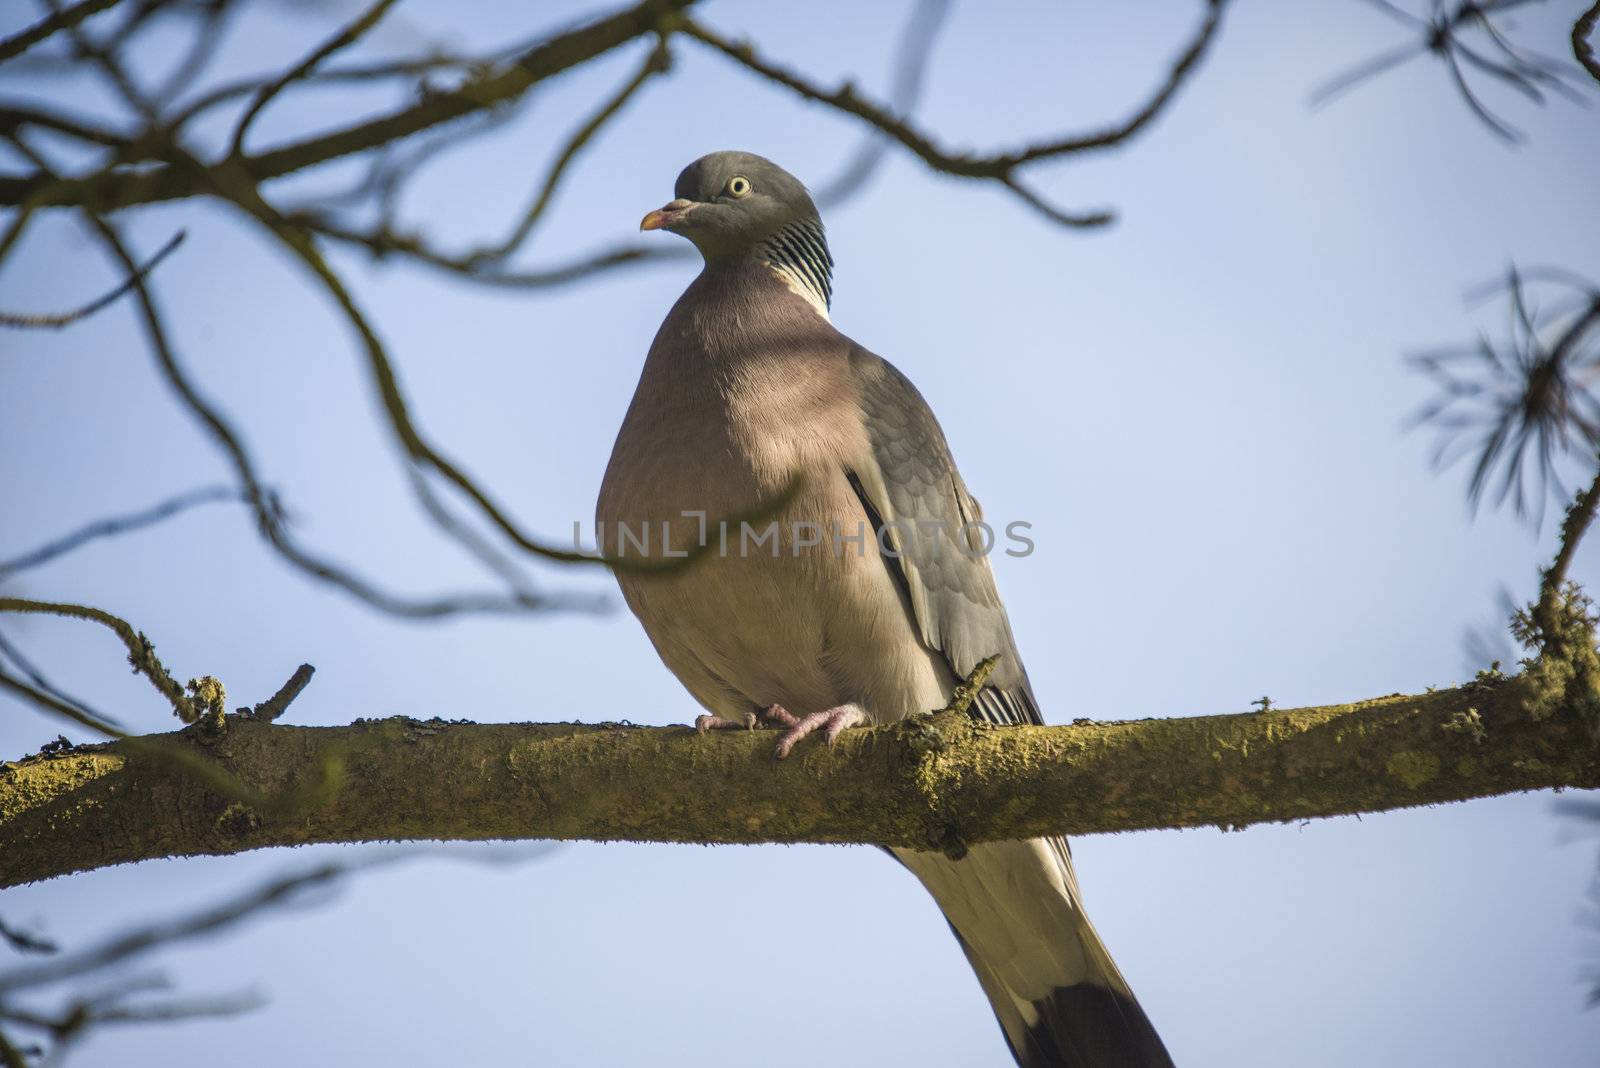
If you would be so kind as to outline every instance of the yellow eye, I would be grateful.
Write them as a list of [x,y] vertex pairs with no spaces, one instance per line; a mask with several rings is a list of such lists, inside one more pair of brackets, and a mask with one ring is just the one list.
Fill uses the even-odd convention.
[[741,198],[749,194],[752,188],[749,179],[741,175],[736,175],[729,180],[725,188],[727,195],[737,198]]

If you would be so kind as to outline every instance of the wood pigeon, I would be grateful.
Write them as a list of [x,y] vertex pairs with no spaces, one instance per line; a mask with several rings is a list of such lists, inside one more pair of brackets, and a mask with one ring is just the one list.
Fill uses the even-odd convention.
[[[941,428],[924,399],[900,371],[835,329],[829,318],[832,261],[817,210],[801,182],[765,158],[742,152],[716,152],[682,170],[671,202],[644,217],[641,230],[668,230],[689,239],[704,256],[704,268],[668,313],[654,340],[606,471],[597,506],[598,543],[610,557],[659,560],[694,549],[703,554],[686,567],[615,569],[625,597],[666,665],[708,712],[697,720],[699,730],[769,726],[781,730],[774,755],[783,759],[812,732],[831,740],[851,725],[885,723],[941,707],[980,659],[999,653],[998,666],[972,707],[972,714],[999,724],[1042,723],[977,528],[982,514],[958,472]],[[976,973],[1018,1063],[1025,1066],[1170,1066],[1170,1057],[1084,913],[1066,841],[1058,838],[973,845],[959,861],[938,852],[891,850],[935,897]],[[727,518],[756,515],[772,500],[783,506],[754,522]]]

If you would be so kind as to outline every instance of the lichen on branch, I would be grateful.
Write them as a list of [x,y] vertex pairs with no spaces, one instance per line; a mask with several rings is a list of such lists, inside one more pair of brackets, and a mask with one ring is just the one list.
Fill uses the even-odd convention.
[[[833,748],[804,746],[786,763],[771,760],[774,736],[764,730],[697,735],[692,728],[594,724],[493,724],[397,718],[332,727],[283,726],[232,715],[224,732],[198,728],[58,751],[0,765],[0,887],[121,863],[168,856],[231,854],[268,846],[383,840],[571,839],[719,843],[789,842],[868,843],[959,852],[966,843],[1007,838],[1209,825],[1235,827],[1439,803],[1534,789],[1600,786],[1600,760],[1584,707],[1595,695],[1552,683],[1549,668],[1510,678],[1488,671],[1465,687],[1337,705],[1232,715],[1000,728],[949,710],[872,729],[846,731]],[[248,805],[191,770],[193,756],[204,756],[270,804]]]

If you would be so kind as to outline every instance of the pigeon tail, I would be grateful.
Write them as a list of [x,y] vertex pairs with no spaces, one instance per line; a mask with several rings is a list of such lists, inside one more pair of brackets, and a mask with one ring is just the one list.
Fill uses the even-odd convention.
[[977,844],[960,861],[932,852],[893,851],[935,897],[974,969],[1018,1064],[1028,1068],[1172,1068],[1173,1061],[1082,910],[1065,843],[1061,838]]

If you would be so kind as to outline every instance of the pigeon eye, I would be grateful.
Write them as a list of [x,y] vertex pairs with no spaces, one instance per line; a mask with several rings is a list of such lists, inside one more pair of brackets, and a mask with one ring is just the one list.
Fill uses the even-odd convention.
[[727,194],[736,198],[741,198],[749,194],[752,187],[748,178],[741,175],[732,177],[728,182],[725,188]]

